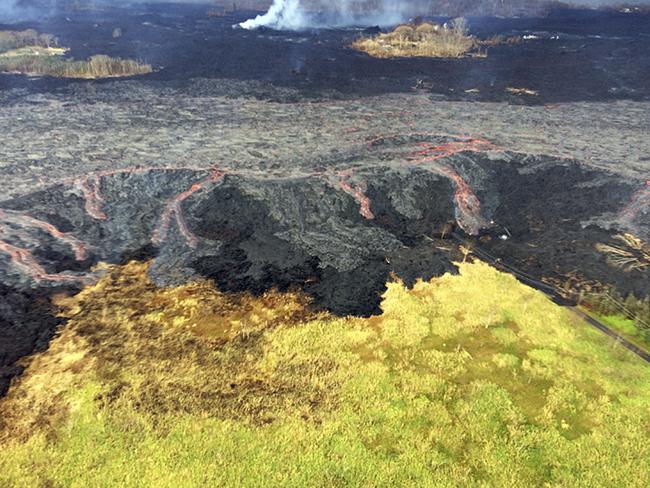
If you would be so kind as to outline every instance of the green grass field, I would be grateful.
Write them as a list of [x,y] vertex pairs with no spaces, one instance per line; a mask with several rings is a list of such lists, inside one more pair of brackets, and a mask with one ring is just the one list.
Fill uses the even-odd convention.
[[636,325],[634,320],[625,317],[620,315],[606,315],[597,317],[605,324],[625,338],[646,351],[650,350],[650,334]]
[[145,265],[133,263],[110,271],[97,285],[59,302],[69,322],[47,351],[32,358],[26,372],[0,404],[1,431],[0,486],[256,486],[486,486],[650,487],[650,367],[535,291],[482,263],[460,265],[461,276],[446,275],[408,290],[392,282],[383,298],[382,315],[369,318],[340,318],[308,312],[303,296],[270,292],[261,297],[221,294],[208,283],[197,283],[174,289],[158,290],[146,279]]

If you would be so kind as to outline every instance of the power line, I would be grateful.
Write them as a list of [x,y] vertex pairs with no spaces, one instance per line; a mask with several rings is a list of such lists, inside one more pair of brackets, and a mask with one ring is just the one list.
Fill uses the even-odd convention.
[[[542,282],[520,270],[512,266],[502,262],[500,258],[495,257],[488,252],[469,242],[454,231],[449,234],[455,239],[469,248],[474,254],[498,268],[504,269],[508,272],[520,278],[521,280],[532,284],[539,288],[545,289],[547,294],[566,299],[565,295],[568,294],[573,298],[577,293],[567,290],[563,290],[549,283]],[[596,328],[607,335],[613,338],[627,349],[635,354],[645,361],[650,363],[650,354],[637,346],[595,318],[579,309],[575,306],[566,307]],[[609,293],[605,292],[605,296],[629,317],[639,322],[650,329],[649,325],[639,317],[634,314],[622,303],[613,298]],[[575,300],[577,305],[579,300]]]

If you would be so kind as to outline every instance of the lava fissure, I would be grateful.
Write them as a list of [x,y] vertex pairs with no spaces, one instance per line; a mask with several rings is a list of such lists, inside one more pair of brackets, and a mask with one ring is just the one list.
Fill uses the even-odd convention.
[[0,251],[8,254],[14,266],[26,273],[37,281],[64,282],[85,282],[85,278],[81,276],[71,275],[63,273],[56,274],[48,273],[36,260],[33,255],[29,250],[11,245],[4,240],[0,240]]
[[353,197],[359,203],[360,207],[359,212],[365,219],[370,220],[374,219],[374,215],[371,209],[371,202],[369,198],[366,194],[366,184],[362,183],[355,185],[351,184],[352,170],[342,170],[335,173],[339,185],[342,190]]
[[102,210],[103,198],[100,189],[100,181],[98,175],[92,175],[79,180],[78,185],[84,195],[86,213],[96,220],[107,220],[107,214]]
[[[477,235],[481,228],[487,226],[487,222],[481,213],[481,204],[479,199],[466,181],[455,171],[451,168],[435,164],[425,166],[428,170],[439,174],[453,181],[455,187],[454,196],[454,200],[456,204],[456,209],[458,213],[456,220],[460,227],[466,232],[471,235]],[[426,159],[419,161],[419,164],[432,163],[435,159],[432,160]]]
[[[77,261],[84,261],[88,256],[87,245],[75,237],[69,234],[63,233],[53,225],[47,222],[35,218],[26,214],[20,214],[0,209],[0,220],[18,227],[23,228],[39,229],[47,233],[54,238],[66,244],[73,250]],[[15,233],[20,237],[29,239],[26,233],[16,228]],[[8,230],[5,228],[1,234],[7,234]]]
[[226,174],[224,171],[213,169],[208,177],[196,183],[192,184],[190,188],[169,200],[164,209],[157,226],[151,238],[152,243],[159,246],[167,239],[172,223],[172,218],[174,218],[179,231],[190,247],[195,248],[199,241],[189,228],[182,212],[181,204],[191,196],[200,191],[212,187],[219,186],[223,181]]
[[465,145],[466,148],[453,152],[472,151],[478,152],[493,151],[499,151],[503,150],[488,141],[484,139],[467,135],[451,134],[431,132],[411,132],[407,133],[402,133],[384,134],[376,136],[366,141],[368,148],[373,149],[380,144],[389,143],[396,143],[402,145],[408,143],[417,143],[430,144],[430,139],[435,138],[454,139],[449,143],[444,144],[440,146],[451,145]]
[[211,171],[213,167],[183,166],[176,167],[170,166],[148,167],[131,167],[111,170],[107,170],[96,172],[84,177],[61,180],[59,183],[71,185],[81,190],[85,203],[84,207],[87,214],[96,220],[107,220],[108,217],[103,209],[104,198],[101,193],[101,182],[102,178],[110,177],[123,174],[129,175],[136,174],[145,174],[154,171],[173,171],[184,170],[202,172],[207,171]]
[[433,146],[426,142],[418,143],[425,149],[415,152],[415,156],[424,156],[429,160],[435,160],[447,157],[464,152],[485,152],[498,149],[493,144],[486,140],[473,138],[463,141],[453,141]]
[[[467,152],[481,153],[502,150],[490,142],[484,139],[465,136],[453,136],[428,133],[410,133],[379,136],[367,142],[370,149],[387,142],[397,142],[401,144],[416,144],[421,148],[411,152],[407,159],[411,164],[420,165],[451,180],[455,187],[454,198],[456,205],[457,216],[456,220],[461,228],[470,235],[476,235],[488,223],[481,214],[481,203],[475,192],[467,182],[459,173],[449,166],[440,164],[438,160]],[[425,140],[416,139],[442,137],[458,139],[444,143],[435,144]],[[405,139],[411,142],[404,142]]]
[[650,180],[647,180],[644,186],[633,194],[630,203],[621,211],[620,218],[629,222],[633,221],[642,210],[650,205]]

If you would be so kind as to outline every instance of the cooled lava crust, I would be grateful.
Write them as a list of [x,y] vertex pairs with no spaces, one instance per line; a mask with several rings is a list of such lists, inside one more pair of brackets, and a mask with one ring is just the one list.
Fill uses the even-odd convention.
[[[101,270],[92,271],[97,262],[121,263],[132,259],[152,259],[151,277],[160,286],[173,286],[199,276],[212,279],[221,290],[262,292],[273,287],[282,290],[297,286],[313,297],[315,306],[339,314],[366,315],[379,312],[380,295],[391,275],[410,283],[455,270],[453,262],[459,259],[458,242],[448,237],[453,234],[474,242],[479,248],[538,279],[579,271],[583,278],[615,284],[620,291],[642,293],[650,288],[647,273],[629,273],[611,266],[595,248],[595,243],[615,243],[614,234],[633,227],[648,236],[650,219],[637,200],[647,200],[649,192],[608,173],[588,168],[576,161],[547,157],[534,157],[503,151],[486,141],[429,135],[407,136],[398,135],[367,141],[340,163],[305,165],[289,175],[217,168],[185,169],[135,168],[94,174],[0,203],[0,277],[7,306],[0,308],[3,367],[46,343],[58,322],[49,315],[46,296],[62,290],[72,291],[98,278]],[[401,164],[379,163],[401,159]],[[4,376],[18,372],[13,367]]]
[[[154,260],[149,272],[157,285],[172,286],[199,277],[211,278],[221,290],[261,292],[270,288],[300,288],[313,297],[314,306],[339,314],[375,314],[387,280],[399,278],[408,284],[455,270],[454,262],[462,259],[461,240],[538,280],[579,274],[581,279],[613,285],[621,292],[645,295],[650,288],[649,272],[627,272],[611,265],[595,244],[619,244],[614,235],[629,231],[647,241],[650,237],[650,183],[638,177],[645,158],[627,175],[589,161],[516,152],[485,139],[426,131],[403,132],[404,119],[395,134],[369,134],[374,116],[368,109],[365,128],[354,146],[346,145],[288,161],[251,151],[256,164],[140,164],[132,168],[108,159],[102,170],[87,172],[64,166],[57,159],[42,162],[49,175],[60,167],[62,175],[30,192],[17,191],[5,180],[2,187],[9,196],[0,202],[0,395],[20,370],[15,361],[46,346],[60,324],[49,303],[53,293],[73,293],[102,274],[94,267],[98,262],[121,263],[134,259]],[[534,41],[491,49],[486,60],[375,60],[347,48],[357,31],[323,31],[299,33],[247,32],[230,28],[249,14],[209,20],[195,7],[168,6],[152,12],[111,10],[75,13],[74,22],[62,17],[32,27],[57,34],[77,59],[100,53],[131,58],[147,57],[160,71],[139,81],[117,82],[133,89],[134,108],[140,93],[161,92],[151,103],[163,106],[172,91],[195,97],[209,110],[212,97],[266,100],[287,103],[317,99],[326,111],[328,100],[416,91],[435,103],[440,100],[497,101],[539,105],[564,101],[649,100],[650,40],[647,17],[570,13],[545,19],[485,20],[477,25],[484,38],[492,32],[535,36]],[[75,103],[97,104],[111,126],[109,99],[120,89],[115,82],[85,82],[0,75],[0,103],[8,107],[49,102],[72,115]],[[1,172],[16,183],[27,170],[20,160]],[[538,90],[536,98],[511,94],[509,86]],[[114,41],[110,33],[119,25],[125,36]],[[246,121],[244,111],[236,113],[233,125]],[[612,131],[602,133],[603,140],[617,135]],[[393,116],[397,123],[408,107]],[[75,124],[85,122],[77,110]],[[157,125],[138,115],[144,124]]]

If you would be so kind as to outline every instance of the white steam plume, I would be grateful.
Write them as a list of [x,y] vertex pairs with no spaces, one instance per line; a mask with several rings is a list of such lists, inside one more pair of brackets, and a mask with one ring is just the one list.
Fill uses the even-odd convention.
[[[299,30],[312,27],[338,27],[354,25],[390,25],[404,21],[409,15],[419,11],[423,11],[423,5],[429,4],[430,0],[412,0],[408,2],[400,0],[274,0],[268,12],[238,25],[245,29],[255,29],[261,27],[266,27],[278,30]],[[314,11],[320,11],[320,15],[314,15]],[[306,3],[310,11],[305,8]]]
[[268,12],[263,15],[258,15],[256,18],[248,20],[238,25],[245,29],[255,29],[261,27],[267,27],[279,30],[300,30],[308,25],[305,13],[299,0],[274,0]]

